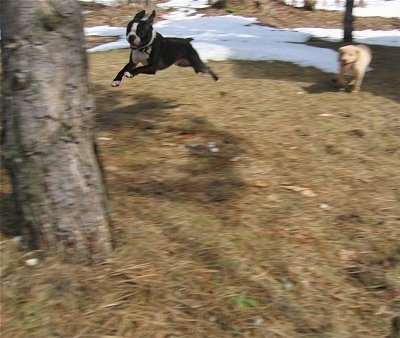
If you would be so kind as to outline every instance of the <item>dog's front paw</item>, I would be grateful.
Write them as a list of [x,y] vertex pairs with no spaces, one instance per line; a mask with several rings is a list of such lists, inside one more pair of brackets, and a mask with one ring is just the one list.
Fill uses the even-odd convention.
[[112,80],[111,86],[114,87],[118,87],[120,85],[121,81],[118,81],[114,80],[113,82]]
[[126,72],[125,71],[124,76],[128,78],[132,78],[133,76],[130,72]]

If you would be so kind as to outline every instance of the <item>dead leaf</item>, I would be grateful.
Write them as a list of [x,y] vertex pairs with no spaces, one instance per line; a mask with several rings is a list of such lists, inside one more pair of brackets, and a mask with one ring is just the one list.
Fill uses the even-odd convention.
[[301,193],[303,196],[310,197],[315,197],[316,195],[311,189],[303,187],[290,185],[286,185],[288,186],[283,186],[283,188],[288,190]]
[[267,181],[261,179],[257,179],[259,180],[256,180],[250,183],[250,185],[258,188],[264,188],[269,186],[267,185],[269,185]]

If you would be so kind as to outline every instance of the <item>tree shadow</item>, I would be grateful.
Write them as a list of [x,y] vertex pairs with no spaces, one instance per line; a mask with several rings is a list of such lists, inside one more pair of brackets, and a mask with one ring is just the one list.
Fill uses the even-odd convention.
[[[234,63],[234,69],[236,76],[240,78],[261,79],[284,80],[295,82],[308,82],[311,86],[302,86],[308,93],[317,94],[339,91],[339,87],[335,81],[336,75],[325,73],[313,67],[301,67],[291,63],[278,61],[264,62],[238,61]],[[400,87],[400,68],[398,64],[400,57],[400,48],[394,47],[375,45],[369,45],[373,53],[373,57],[371,67],[373,71],[367,72],[362,87],[362,92],[367,92],[399,102],[398,88]],[[307,45],[323,48],[328,48],[336,50],[345,43],[341,42],[332,42],[317,40],[310,40]],[[366,39],[365,43],[369,42]]]
[[[160,200],[194,205],[205,208],[216,216],[219,220],[226,221],[229,217],[229,204],[242,195],[245,189],[245,185],[236,168],[236,163],[244,152],[244,140],[227,130],[220,130],[204,117],[198,116],[194,113],[175,113],[184,106],[188,106],[188,111],[193,110],[194,106],[181,104],[177,100],[167,99],[161,99],[155,94],[135,94],[131,97],[132,103],[125,106],[118,105],[119,100],[124,97],[124,92],[118,92],[110,98],[109,91],[102,88],[96,88],[100,94],[97,99],[98,112],[96,116],[97,130],[106,131],[119,140],[121,148],[129,147],[129,152],[138,156],[132,155],[131,173],[115,171],[110,174],[113,178],[112,188],[117,194],[155,198]],[[173,158],[171,154],[172,150],[166,155],[162,146],[157,149],[157,144],[176,142],[178,140],[178,154],[183,160]],[[154,154],[154,158],[149,157],[141,152],[144,144],[148,144]],[[149,173],[170,171],[175,174],[161,175],[157,177]],[[105,168],[110,157],[104,156],[105,151],[99,151],[103,154],[102,159]],[[130,142],[122,136],[128,129],[132,138]],[[156,161],[156,157],[165,157],[167,162],[163,163]],[[168,161],[174,162],[169,165]]]
[[304,86],[302,87],[307,93],[312,94],[318,94],[330,92],[338,92],[338,86],[335,80],[333,79],[327,79],[325,80],[319,80],[321,81],[315,83],[308,86]]
[[[155,133],[162,144],[162,138],[167,142],[174,135],[186,140],[182,145],[185,150],[184,154],[186,161],[176,164],[177,177],[170,175],[162,180],[146,175],[146,171],[164,170],[165,166],[155,168],[152,160],[148,158],[138,157],[136,161],[133,155],[132,168],[137,168],[136,172],[132,170],[132,175],[122,174],[118,172],[105,173],[107,186],[107,176],[114,176],[112,187],[108,186],[108,190],[112,190],[117,194],[129,196],[143,196],[186,204],[192,204],[212,210],[218,219],[226,220],[229,214],[227,205],[243,194],[245,186],[235,167],[236,161],[244,152],[242,144],[243,140],[226,130],[220,130],[204,118],[191,114],[182,116],[178,119],[170,116],[170,112],[183,106],[177,100],[167,99],[163,100],[152,94],[134,94],[131,98],[133,103],[129,105],[120,105],[120,101],[124,96],[124,92],[112,92],[108,89],[98,87],[94,90],[103,93],[96,98],[97,111],[95,115],[95,128],[97,132],[107,131],[117,140],[116,148],[127,147],[134,154],[138,152],[138,148],[143,146],[142,141],[147,140],[151,143]],[[11,237],[21,235],[21,230],[18,226],[17,214],[12,194],[1,192],[1,233]],[[110,164],[100,141],[98,146],[103,169]],[[8,175],[3,167],[2,172],[2,186],[9,185]],[[128,130],[131,135],[132,141],[120,136],[124,130]],[[212,141],[215,145],[214,150],[206,143]],[[134,142],[135,137],[141,138],[141,143]],[[195,139],[198,143],[191,143],[189,139]],[[161,126],[162,122],[168,126]],[[143,175],[141,179],[134,179]],[[160,157],[163,150],[160,148]],[[219,149],[215,151],[217,145]]]
[[124,95],[120,92],[117,92],[110,96],[108,92],[105,97],[97,97],[97,106],[96,123],[100,129],[104,127],[108,130],[121,128],[131,124],[138,129],[151,129],[149,122],[150,118],[159,119],[165,117],[168,110],[178,108],[183,105],[178,103],[174,100],[160,100],[151,94],[145,94],[141,93],[132,95],[131,99],[136,103],[125,106],[119,106],[121,100]]

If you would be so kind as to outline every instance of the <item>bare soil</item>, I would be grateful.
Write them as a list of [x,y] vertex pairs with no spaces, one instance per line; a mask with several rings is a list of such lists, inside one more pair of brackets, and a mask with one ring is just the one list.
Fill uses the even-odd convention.
[[[38,266],[28,267],[25,262],[32,254],[21,251],[12,239],[17,227],[8,178],[2,168],[1,185],[2,208],[1,269],[1,337],[138,337],[142,338],[225,337],[327,337],[384,337],[390,333],[390,319],[400,313],[400,91],[399,48],[371,46],[374,53],[373,72],[367,73],[361,95],[339,92],[331,76],[312,68],[302,68],[289,63],[234,61],[208,63],[222,79],[216,83],[208,76],[197,76],[191,69],[172,67],[153,76],[140,75],[133,79],[124,79],[120,87],[110,88],[111,80],[126,62],[129,50],[90,54],[90,74],[97,105],[95,123],[112,211],[116,250],[106,262],[92,266],[75,266],[62,263],[56,258],[41,258]],[[280,22],[280,17],[260,16],[264,23],[284,27],[299,25],[298,15],[307,15],[307,22],[320,27],[338,14],[319,11],[310,13],[294,8],[295,14],[290,21]],[[311,41],[315,46],[336,49],[341,43]],[[394,25],[391,19],[370,18],[370,24]],[[119,25],[123,25],[126,13],[122,11]],[[205,10],[209,14],[217,14],[223,11]]]

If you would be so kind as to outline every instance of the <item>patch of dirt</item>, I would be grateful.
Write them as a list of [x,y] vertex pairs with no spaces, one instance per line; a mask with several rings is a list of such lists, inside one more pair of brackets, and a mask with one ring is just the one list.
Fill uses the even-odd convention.
[[[285,5],[278,1],[269,0],[262,2],[261,7],[256,6],[256,2],[248,2],[248,5],[243,6],[241,1],[230,1],[225,9],[215,9],[211,8],[199,9],[198,12],[208,15],[217,15],[236,14],[251,17],[256,17],[260,23],[274,27],[279,28],[319,27],[320,28],[343,28],[343,13],[336,11],[325,11],[321,10],[309,11]],[[89,3],[81,3],[84,9],[90,12],[84,15],[85,19],[85,26],[89,27],[99,25],[126,26],[127,22],[133,18],[134,14],[144,8],[134,5],[127,5],[112,7]],[[372,29],[377,30],[385,30],[400,29],[400,18],[364,17],[355,17],[354,28],[356,30]],[[157,2],[154,2],[154,7],[146,9],[150,11],[155,8],[157,15],[156,21],[163,20],[161,16],[171,10],[159,8],[155,6]]]
[[[143,7],[133,4],[129,5],[111,6],[105,6],[94,3],[88,3],[80,2],[84,11],[85,27],[91,27],[95,26],[102,25],[118,26],[125,27],[129,21],[133,19],[134,15],[138,12],[143,9]],[[169,11],[158,7],[153,8],[144,8],[149,12],[154,9],[156,10],[156,20],[158,21],[162,20],[161,15],[166,13]]]
[[[319,10],[309,11],[299,8],[292,7],[278,1],[263,1],[258,7],[259,2],[248,2],[248,5],[243,6],[241,1],[234,1],[228,2],[228,7],[224,9],[214,9],[210,8],[198,10],[201,12],[208,15],[238,14],[250,17],[256,17],[260,23],[277,28],[292,28],[307,27],[330,28],[343,28],[344,12]],[[363,30],[367,29],[384,30],[400,29],[400,19],[396,18],[366,17],[354,17],[354,30]]]

